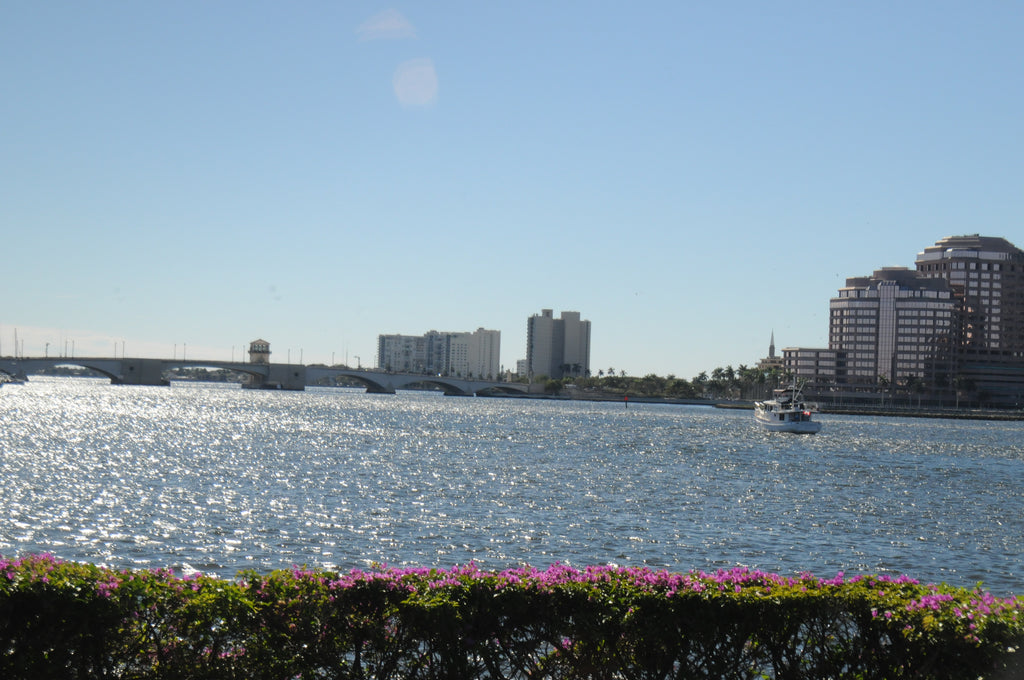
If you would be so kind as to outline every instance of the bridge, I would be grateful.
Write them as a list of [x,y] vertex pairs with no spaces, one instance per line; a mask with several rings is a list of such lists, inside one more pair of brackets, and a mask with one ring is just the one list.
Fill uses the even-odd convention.
[[443,390],[446,395],[453,396],[477,395],[499,393],[511,394],[528,392],[528,386],[520,383],[501,382],[458,378],[449,376],[430,375],[318,366],[305,366],[307,384],[317,384],[324,378],[344,377],[352,379],[367,386],[367,392],[392,394],[399,389],[407,389],[413,386],[428,386]]
[[112,384],[139,385],[168,385],[167,372],[178,368],[207,368],[231,370],[249,376],[246,387],[267,389],[304,390],[306,386],[320,384],[325,380],[344,377],[366,386],[369,393],[393,394],[398,390],[422,385],[442,390],[445,394],[462,396],[501,393],[526,393],[529,389],[523,384],[458,378],[448,376],[428,375],[296,364],[258,364],[232,361],[134,358],[66,357],[32,357],[14,358],[0,358],[0,373],[16,379],[27,380],[29,375],[56,366],[78,366],[90,369],[108,377]]

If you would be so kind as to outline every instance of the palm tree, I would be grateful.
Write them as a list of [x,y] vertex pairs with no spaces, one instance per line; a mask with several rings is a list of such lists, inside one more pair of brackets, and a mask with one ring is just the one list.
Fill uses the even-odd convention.
[[877,375],[877,384],[879,389],[880,395],[880,403],[884,403],[885,393],[891,383],[888,377],[884,375]]
[[906,378],[905,383],[908,395],[908,400],[914,394],[916,394],[918,399],[917,407],[920,408],[921,400],[921,394],[924,390],[925,385],[921,378],[915,375],[911,375]]
[[975,390],[975,383],[972,379],[962,376],[958,376],[953,380],[956,393],[956,407],[959,408],[959,402],[961,393],[967,396]]
[[692,381],[700,395],[702,397],[706,396],[706,394],[708,383],[708,376],[706,372],[702,370]]

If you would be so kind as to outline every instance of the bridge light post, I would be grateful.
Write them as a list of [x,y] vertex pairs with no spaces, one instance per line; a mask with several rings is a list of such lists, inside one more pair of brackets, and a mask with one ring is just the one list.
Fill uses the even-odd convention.
[[357,369],[361,370],[361,366],[360,357],[359,355],[354,355],[354,356],[357,360]]

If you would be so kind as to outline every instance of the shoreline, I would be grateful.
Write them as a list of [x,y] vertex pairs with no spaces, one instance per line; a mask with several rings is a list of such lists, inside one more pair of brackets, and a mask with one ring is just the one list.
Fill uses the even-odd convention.
[[[908,407],[852,406],[824,406],[819,404],[818,412],[822,414],[886,417],[897,417],[993,421],[1024,421],[1024,411],[1016,410],[974,409],[935,409]],[[602,395],[576,396],[541,394],[494,394],[495,398],[530,399],[541,399],[562,401],[681,405],[688,406],[701,406],[729,410],[752,410],[755,402],[747,400],[726,400],[669,398],[632,396],[606,394]]]

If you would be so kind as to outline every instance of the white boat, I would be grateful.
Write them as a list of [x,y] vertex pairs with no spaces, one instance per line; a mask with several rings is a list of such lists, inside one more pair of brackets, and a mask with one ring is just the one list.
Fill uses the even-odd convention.
[[794,382],[787,388],[775,390],[772,399],[755,403],[754,414],[756,422],[766,431],[805,434],[814,434],[821,430],[821,423],[812,419],[812,414],[817,408],[804,402],[801,388]]

